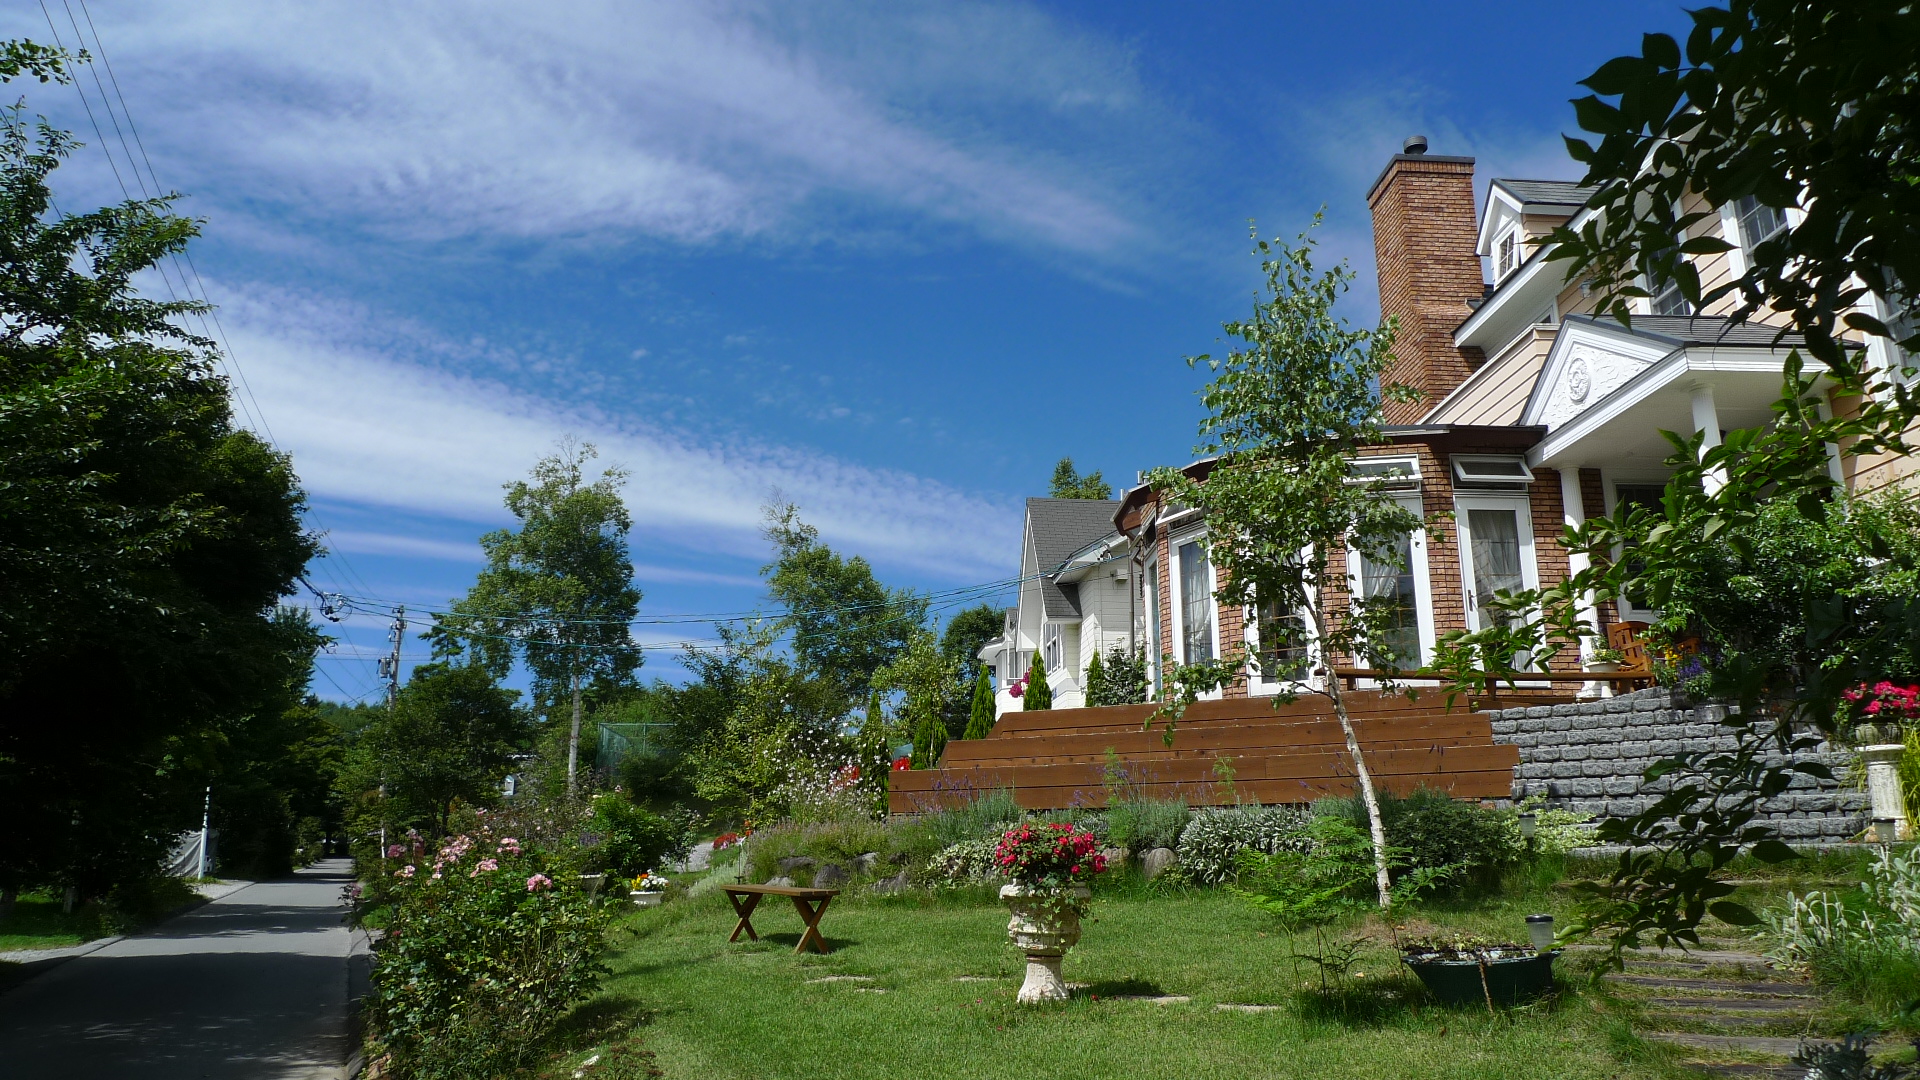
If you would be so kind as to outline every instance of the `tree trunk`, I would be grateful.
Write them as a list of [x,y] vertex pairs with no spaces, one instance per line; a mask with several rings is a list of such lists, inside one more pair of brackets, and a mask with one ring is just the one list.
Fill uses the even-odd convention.
[[[1366,765],[1348,709],[1340,679],[1334,675],[1332,661],[1323,655],[1323,664],[1327,673],[1327,689],[1354,765],[1357,782],[1367,813],[1374,853],[1375,875],[1379,906],[1383,911],[1390,909],[1392,899],[1386,835],[1377,797],[1370,773]],[[1322,643],[1327,640],[1324,617],[1317,604],[1309,604],[1309,610],[1315,623],[1315,631]]]
[[14,912],[18,895],[18,886],[9,885],[0,888],[0,920],[10,917]]
[[582,706],[579,675],[576,671],[571,677],[571,699],[572,708],[571,727],[568,750],[568,769],[567,773],[568,791],[571,796],[576,790],[576,781],[579,741],[582,724]]

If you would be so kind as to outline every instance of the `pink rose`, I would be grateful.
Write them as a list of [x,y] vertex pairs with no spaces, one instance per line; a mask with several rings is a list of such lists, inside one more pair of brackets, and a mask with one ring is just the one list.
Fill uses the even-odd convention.
[[396,871],[394,875],[404,878],[410,878],[415,875],[416,870],[415,866],[409,864]]
[[543,874],[537,873],[527,879],[526,888],[529,893],[551,890],[553,886],[552,880]]

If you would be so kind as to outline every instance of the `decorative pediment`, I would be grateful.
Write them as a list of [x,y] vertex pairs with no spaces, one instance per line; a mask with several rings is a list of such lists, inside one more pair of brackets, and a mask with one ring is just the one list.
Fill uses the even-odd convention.
[[1521,424],[1545,426],[1550,432],[1609,396],[1674,349],[1671,343],[1636,335],[1624,329],[1591,322],[1563,323],[1521,418]]

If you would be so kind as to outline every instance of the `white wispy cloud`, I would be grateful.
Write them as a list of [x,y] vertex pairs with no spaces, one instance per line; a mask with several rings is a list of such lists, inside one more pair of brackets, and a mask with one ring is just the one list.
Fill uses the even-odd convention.
[[[1137,106],[1140,96],[1127,53],[1022,6],[965,2],[761,4],[629,0],[530,5],[498,0],[422,5],[346,0],[161,0],[140,6],[94,5],[102,31],[167,181],[239,211],[432,239],[457,236],[613,238],[642,235],[689,241],[810,230],[793,219],[843,198],[1072,252],[1118,250],[1137,237],[1138,228],[1086,165],[1049,155],[1062,133]],[[1038,106],[1045,130],[1026,137],[1019,122],[981,124],[983,114]],[[0,21],[29,34],[36,24],[22,15]]]
[[[1018,511],[1010,502],[988,499],[904,472],[851,463],[810,449],[738,440],[708,442],[580,405],[547,400],[501,384],[448,371],[444,363],[460,346],[366,325],[366,312],[287,292],[248,291],[215,285],[228,332],[256,404],[312,494],[325,499],[480,523],[500,521],[502,484],[521,476],[567,433],[597,444],[602,460],[631,470],[626,496],[635,520],[636,554],[651,537],[691,550],[753,559],[763,555],[761,507],[776,490],[796,502],[828,542],[884,564],[909,567],[946,581],[985,580],[1000,576],[1017,545]],[[449,544],[362,531],[345,536],[347,544],[385,545],[390,553],[448,555]],[[745,584],[749,578],[646,564],[653,579]],[[400,351],[410,341],[443,366],[422,364]]]

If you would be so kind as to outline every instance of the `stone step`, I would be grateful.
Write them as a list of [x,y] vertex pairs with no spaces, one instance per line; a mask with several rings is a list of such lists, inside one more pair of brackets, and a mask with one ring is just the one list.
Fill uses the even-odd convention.
[[1604,977],[1606,981],[1619,985],[1683,991],[1714,991],[1766,997],[1817,1000],[1806,985],[1779,982],[1711,979],[1670,976],[1649,976],[1626,974],[1610,974]]
[[1730,1028],[1760,1028],[1805,1027],[1806,1017],[1800,1013],[1776,1011],[1769,1013],[1736,1013],[1722,1012],[1700,1013],[1656,1012],[1646,1014],[1648,1022],[1660,1025],[1696,1024]]
[[1764,1064],[1694,1064],[1692,1068],[1709,1076],[1732,1078],[1758,1078],[1762,1080],[1805,1080],[1806,1069],[1795,1065]]
[[[1688,964],[1697,963],[1716,966],[1743,964],[1754,966],[1769,965],[1767,958],[1751,951],[1732,949],[1700,949],[1684,950],[1672,947],[1628,949],[1623,955],[1627,962],[1663,963],[1670,960]],[[1572,945],[1566,951],[1579,953],[1607,951],[1603,945]]]
[[1649,997],[1638,999],[1646,1006],[1658,1009],[1707,1009],[1726,1014],[1796,1014],[1808,1011],[1810,1007],[1806,1000],[1797,998],[1672,997]]
[[1642,1038],[1696,1050],[1739,1053],[1789,1058],[1798,1051],[1801,1041],[1800,1037],[1770,1036],[1744,1036],[1703,1034],[1680,1032],[1645,1032]]

